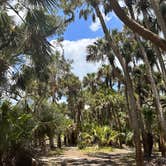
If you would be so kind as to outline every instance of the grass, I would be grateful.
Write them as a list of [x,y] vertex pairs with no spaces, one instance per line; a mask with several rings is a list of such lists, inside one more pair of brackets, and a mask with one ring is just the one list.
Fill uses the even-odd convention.
[[108,153],[113,151],[113,148],[111,147],[103,147],[93,146],[91,147],[87,147],[84,149],[79,150],[86,153]]
[[49,156],[58,156],[62,154],[63,154],[64,149],[60,149],[56,148],[55,150],[51,150],[46,154]]

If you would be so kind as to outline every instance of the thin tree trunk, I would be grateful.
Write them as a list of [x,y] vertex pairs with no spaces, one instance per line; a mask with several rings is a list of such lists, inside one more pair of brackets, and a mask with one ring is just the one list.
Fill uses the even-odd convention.
[[140,43],[139,44],[144,60],[145,65],[146,63],[146,70],[151,83],[152,90],[156,106],[158,119],[162,130],[164,132],[164,136],[166,140],[166,122],[164,116],[162,107],[160,101],[160,97],[158,92],[157,87],[154,80],[152,72],[151,67],[148,60],[145,49],[144,48],[142,45],[142,43],[138,40],[136,40]]
[[47,152],[46,151],[46,145],[44,137],[39,139],[40,143],[40,146],[43,153]]
[[57,139],[57,147],[60,148],[61,148],[62,144],[61,143],[61,134],[58,134]]
[[162,72],[161,72],[163,79],[165,87],[166,87],[166,70],[163,58],[161,53],[159,49],[157,48],[155,48],[156,54],[158,58]]
[[143,166],[143,161],[142,150],[140,136],[139,124],[137,114],[137,109],[136,104],[133,87],[131,79],[128,71],[127,66],[124,59],[119,50],[119,49],[113,41],[108,30],[102,15],[98,6],[94,6],[96,13],[100,21],[107,40],[108,41],[110,46],[113,50],[121,65],[123,69],[125,75],[127,90],[128,95],[129,99],[131,115],[132,119],[131,119],[133,131],[134,131],[134,139],[136,151],[136,162],[137,166]]
[[153,142],[149,139],[149,135],[153,135],[151,133],[150,134],[148,130],[148,133],[145,129],[143,118],[141,112],[141,105],[140,98],[138,98],[137,103],[138,112],[139,122],[142,134],[142,139],[144,152],[144,156],[149,158],[150,157],[151,157],[152,150],[153,146]]
[[127,90],[127,86],[125,84],[125,95],[127,107],[129,116],[129,120],[128,118],[129,122],[130,129],[131,127],[132,129],[131,118],[131,113],[129,105],[129,102]]
[[64,135],[64,145],[67,146],[67,137],[68,136]]
[[55,148],[54,143],[54,136],[49,136],[49,139],[50,149],[54,149]]
[[161,153],[162,157],[166,157],[166,147],[165,142],[162,132],[162,130],[159,137],[159,150]]
[[[136,34],[135,33],[135,38],[138,43],[141,52],[144,60],[144,62],[146,65],[146,71],[150,81],[152,88],[152,90],[156,106],[158,119],[160,124],[160,126],[164,134],[164,138],[166,139],[166,122],[164,116],[162,107],[160,102],[160,98],[157,88],[154,78],[153,79],[152,69],[149,62],[146,52],[146,51],[138,35]],[[132,19],[135,19],[135,17],[131,9],[130,12]]]
[[[116,121],[118,129],[121,133],[122,132],[122,128],[121,125],[122,127],[118,113],[119,112],[115,110],[114,112],[113,110],[115,117],[115,118],[117,122]],[[120,136],[119,141],[119,145],[121,149],[122,147],[122,140]]]

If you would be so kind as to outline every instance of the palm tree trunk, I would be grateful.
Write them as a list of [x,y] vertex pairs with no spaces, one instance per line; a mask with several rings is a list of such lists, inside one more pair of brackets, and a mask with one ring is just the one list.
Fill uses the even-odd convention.
[[139,44],[144,60],[145,65],[146,63],[146,70],[150,80],[153,94],[156,106],[158,119],[160,124],[160,126],[162,130],[164,132],[164,136],[166,140],[166,122],[164,116],[162,107],[160,102],[160,98],[157,88],[156,84],[154,80],[150,64],[149,63],[148,56],[147,58],[146,52],[143,46],[142,47],[142,43],[138,40],[136,40],[140,43]]
[[128,97],[129,99],[127,91],[127,86],[125,84],[125,95],[127,107],[128,111],[129,117],[128,119],[130,128],[132,128],[131,119],[131,113],[129,105],[129,101]]
[[160,11],[159,2],[159,0],[150,0],[151,2],[151,4],[157,18],[157,20],[159,24],[164,35],[165,40],[166,38],[166,24],[164,20]]
[[54,136],[50,135],[52,136],[49,136],[49,139],[50,149],[54,149],[55,145],[54,147]]
[[153,149],[153,143],[152,141],[147,138],[149,138],[149,134],[152,135],[152,134],[146,131],[145,128],[143,118],[141,112],[141,103],[139,97],[137,101],[138,114],[139,122],[142,134],[142,139],[144,152],[144,156],[147,157],[151,157],[152,147]]
[[[120,121],[119,114],[118,116],[118,111],[113,109],[113,113],[115,117],[116,121],[116,124],[118,131],[122,132],[122,126],[121,128],[122,125]],[[122,148],[122,140],[120,136],[119,141],[119,147]]]
[[154,48],[156,52],[156,54],[158,58],[162,72],[161,72],[164,83],[164,84],[166,88],[166,70],[164,62],[162,55],[160,51],[157,47],[154,47]]
[[161,132],[159,138],[159,151],[161,152],[162,156],[162,157],[166,157],[166,150],[165,139],[164,139],[162,131]]
[[[146,71],[150,81],[151,85],[154,98],[156,106],[158,119],[160,124],[160,126],[164,134],[165,140],[166,138],[166,122],[164,116],[162,107],[160,102],[160,98],[157,88],[154,78],[153,79],[152,69],[149,62],[144,46],[143,46],[141,41],[138,35],[136,34],[135,33],[135,38],[138,43],[139,47],[143,57],[144,61],[144,62],[146,65]],[[136,19],[135,18],[133,14],[133,12],[129,13],[131,14],[132,19]]]
[[57,137],[57,147],[60,148],[61,148],[62,144],[61,143],[61,134],[59,133]]
[[40,146],[43,153],[47,152],[46,151],[46,143],[44,137],[43,137],[39,139],[40,143]]
[[[162,55],[160,50],[156,45],[152,44],[153,47],[155,52],[156,52],[157,57],[159,61],[162,72],[161,72],[165,87],[166,87],[166,70]],[[150,28],[150,23],[147,17],[147,14],[145,10],[143,9],[142,8],[142,12],[145,19],[145,23],[148,28]],[[150,1],[154,1],[156,0],[152,0]],[[133,17],[133,14],[132,15]],[[165,37],[166,39],[166,36]]]
[[94,6],[93,6],[100,21],[106,38],[109,43],[110,46],[113,50],[123,69],[125,75],[127,90],[128,95],[129,99],[130,108],[131,114],[132,119],[131,119],[133,131],[134,131],[134,139],[136,151],[136,162],[137,166],[143,166],[143,160],[142,151],[140,135],[139,125],[137,113],[137,109],[136,104],[133,87],[131,79],[128,71],[127,66],[124,59],[119,50],[119,49],[113,41],[108,30],[102,15],[98,6],[96,5]]
[[166,51],[166,40],[165,40],[161,38],[157,35],[149,30],[145,28],[141,25],[135,21],[129,18],[124,11],[120,6],[117,1],[118,0],[110,0],[110,3],[113,10],[120,20],[134,32],[138,34],[144,38],[144,39],[149,40],[157,46],[163,50]]

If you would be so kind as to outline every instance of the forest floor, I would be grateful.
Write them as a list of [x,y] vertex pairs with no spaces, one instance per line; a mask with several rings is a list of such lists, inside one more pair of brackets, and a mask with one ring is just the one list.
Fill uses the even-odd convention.
[[[103,149],[96,149],[92,148],[83,150],[80,150],[76,147],[69,147],[59,151],[57,150],[46,153],[48,154],[43,156],[38,159],[42,162],[42,166],[135,166],[134,151],[133,149],[126,148],[126,147],[122,149],[113,149],[109,148]],[[166,158],[164,158],[160,157],[158,153],[154,153],[149,161],[145,159],[145,166],[166,166]]]
[[81,166],[133,166],[135,165],[134,156],[134,151],[130,149],[114,149],[111,151],[110,152],[106,150],[97,150],[93,152],[92,152],[88,150],[79,150],[78,148],[74,147],[68,147],[70,148],[65,148],[62,154],[57,156],[52,154],[53,155],[45,156],[41,157],[40,161],[42,161],[44,166],[72,166],[76,165]]

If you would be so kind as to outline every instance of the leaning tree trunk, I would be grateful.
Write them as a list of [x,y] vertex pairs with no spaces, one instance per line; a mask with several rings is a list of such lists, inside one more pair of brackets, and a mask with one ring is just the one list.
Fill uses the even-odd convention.
[[156,106],[158,119],[160,124],[160,126],[162,130],[164,132],[164,136],[166,140],[166,122],[164,116],[162,107],[160,102],[160,98],[157,88],[155,81],[153,77],[153,76],[150,64],[149,63],[148,57],[147,57],[145,49],[142,44],[140,40],[137,40],[139,43],[140,48],[143,56],[144,62],[146,65],[146,71],[150,81],[151,85],[154,98]]
[[166,24],[164,20],[160,11],[159,2],[159,0],[150,0],[151,2],[151,4],[157,18],[157,20],[159,24],[164,35],[165,40],[166,38]]
[[141,25],[132,19],[129,18],[126,14],[123,9],[122,9],[117,1],[118,0],[110,0],[110,3],[113,10],[120,20],[134,32],[138,34],[144,38],[144,39],[149,40],[157,46],[163,50],[166,51],[166,40],[165,40],[161,38],[157,35],[149,30],[145,28]]
[[142,151],[140,135],[139,125],[137,113],[137,109],[136,104],[133,87],[131,78],[130,77],[128,70],[127,71],[127,66],[124,59],[119,50],[119,49],[114,42],[111,37],[104,20],[100,10],[98,6],[96,5],[94,6],[93,6],[100,21],[106,38],[109,43],[110,46],[113,50],[123,69],[125,75],[127,90],[129,91],[127,91],[129,99],[130,108],[131,114],[132,119],[131,119],[133,131],[134,133],[134,139],[136,151],[136,162],[137,166],[143,166],[143,160]]
[[[139,47],[143,57],[144,62],[146,65],[146,71],[150,81],[152,89],[153,95],[155,101],[157,112],[158,119],[160,124],[161,129],[164,134],[164,138],[166,139],[166,122],[164,116],[162,107],[160,102],[160,98],[157,88],[154,78],[153,79],[152,69],[149,62],[146,52],[146,51],[138,35],[137,34],[133,34],[135,35],[135,39],[138,43]],[[135,19],[134,15],[131,9],[130,12],[132,19]]]
[[[156,45],[152,44],[153,47],[157,57],[159,61],[162,72],[161,73],[164,83],[166,89],[166,70],[162,55],[160,50]],[[143,16],[144,16],[146,28],[147,26],[150,30],[150,23],[148,18],[147,15],[146,9],[144,9],[146,10],[142,9]],[[156,0],[152,0],[150,1],[154,1]],[[166,31],[166,26],[165,29]],[[165,37],[166,39],[166,36]]]

